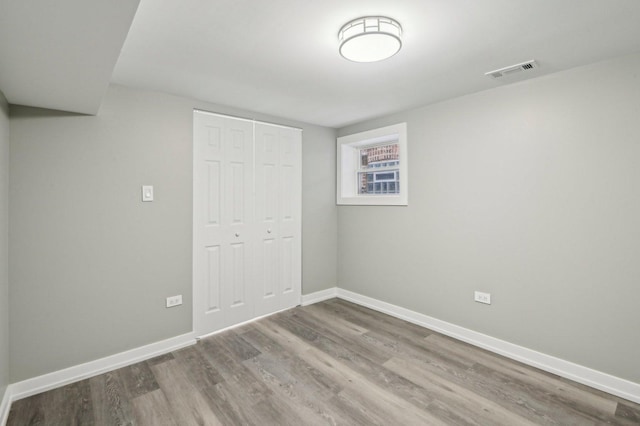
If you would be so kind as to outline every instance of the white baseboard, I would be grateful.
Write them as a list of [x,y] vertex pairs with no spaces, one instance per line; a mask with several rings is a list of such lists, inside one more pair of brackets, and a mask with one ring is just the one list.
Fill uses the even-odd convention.
[[295,305],[290,307],[256,317],[224,328],[202,335],[196,335],[196,340],[200,340],[209,337],[246,325],[271,316],[288,310],[299,305]]
[[10,401],[15,401],[39,393],[123,367],[197,343],[192,333],[188,333],[164,340],[89,362],[15,383],[10,385],[8,391]]
[[302,303],[301,301],[302,306],[305,306],[316,303],[333,298],[337,297],[337,287],[332,288],[316,292],[306,295],[302,295]]
[[[302,296],[302,305],[304,306],[337,297],[416,324],[537,368],[575,381],[640,404],[640,384],[623,379],[573,363],[458,326],[408,309],[339,288],[332,288]],[[4,426],[7,420],[11,402],[42,392],[129,365],[197,343],[193,333],[182,335],[86,363],[19,382],[9,385],[0,404],[0,425]]]
[[[636,383],[530,349],[471,330],[404,308],[346,290],[338,288],[322,292],[328,294],[334,291],[337,297],[416,324],[520,362],[620,397],[640,404],[640,384]],[[323,299],[319,297],[313,297],[316,293],[310,295],[309,304]]]
[[11,397],[11,385],[9,385],[5,391],[0,404],[0,425],[5,426],[8,419],[10,409]]

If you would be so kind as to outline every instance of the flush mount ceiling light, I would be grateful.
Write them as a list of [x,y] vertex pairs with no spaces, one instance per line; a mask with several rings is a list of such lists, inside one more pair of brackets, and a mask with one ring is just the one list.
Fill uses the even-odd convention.
[[402,33],[402,27],[398,22],[390,18],[381,16],[368,16],[352,20],[343,26],[339,31],[340,53],[344,58],[356,62],[374,62],[389,58],[397,53],[400,49],[402,45],[401,37]]

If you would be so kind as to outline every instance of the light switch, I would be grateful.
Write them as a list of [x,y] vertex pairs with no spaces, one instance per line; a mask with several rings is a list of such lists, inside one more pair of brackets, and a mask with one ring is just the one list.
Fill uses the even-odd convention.
[[148,185],[144,185],[143,187],[142,185],[142,201],[145,202],[149,202],[153,201],[153,186]]

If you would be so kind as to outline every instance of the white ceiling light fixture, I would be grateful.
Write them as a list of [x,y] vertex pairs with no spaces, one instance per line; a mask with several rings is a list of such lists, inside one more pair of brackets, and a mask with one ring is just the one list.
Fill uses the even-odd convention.
[[340,53],[344,58],[356,62],[374,62],[386,59],[396,54],[400,49],[402,45],[402,26],[395,20],[387,17],[379,16],[368,16],[352,20],[343,26],[339,31]]

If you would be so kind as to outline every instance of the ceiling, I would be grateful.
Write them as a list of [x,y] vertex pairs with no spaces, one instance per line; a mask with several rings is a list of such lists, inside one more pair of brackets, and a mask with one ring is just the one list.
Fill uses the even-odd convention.
[[28,0],[0,0],[0,89],[11,104],[25,105],[88,114],[96,114],[109,83],[114,67],[136,11],[139,0],[119,0],[97,1],[75,0],[36,1]]
[[[109,82],[160,91],[330,127],[340,127],[366,119],[494,87],[503,83],[486,77],[483,73],[535,58],[540,67],[526,75],[537,76],[640,51],[640,0],[375,0],[141,0],[123,46],[123,25],[134,15],[136,0],[106,0],[99,2],[60,0],[51,4],[70,10],[43,12],[43,17],[67,14],[73,18],[65,27],[59,25],[51,30],[66,32],[62,41],[47,44],[38,25],[46,25],[47,18],[34,21],[26,12],[18,16],[8,34],[21,36],[0,43],[0,60],[9,64],[0,66],[0,88],[10,102],[57,108],[50,103],[38,105],[38,92],[51,92],[60,99],[58,109],[81,110],[67,105],[65,97],[74,97],[77,104],[96,105]],[[400,21],[404,30],[403,49],[395,56],[379,63],[352,63],[338,55],[337,34],[343,23],[362,15],[385,15]],[[37,73],[69,74],[71,78],[52,87],[36,87],[3,78],[7,68],[20,68],[24,81],[38,81]],[[22,43],[43,44],[55,51],[31,49],[29,54],[22,53]],[[23,9],[35,9],[34,3],[21,0],[0,0]],[[91,79],[103,81],[101,94],[85,82]],[[92,53],[76,44],[96,46]],[[119,56],[113,54],[113,46],[122,46]],[[96,22],[97,10],[107,18]],[[65,28],[77,28],[77,34],[70,34]],[[38,55],[46,56],[43,68]],[[94,107],[81,112],[94,113]],[[0,30],[3,39],[8,30]],[[37,2],[40,9],[47,2]]]

